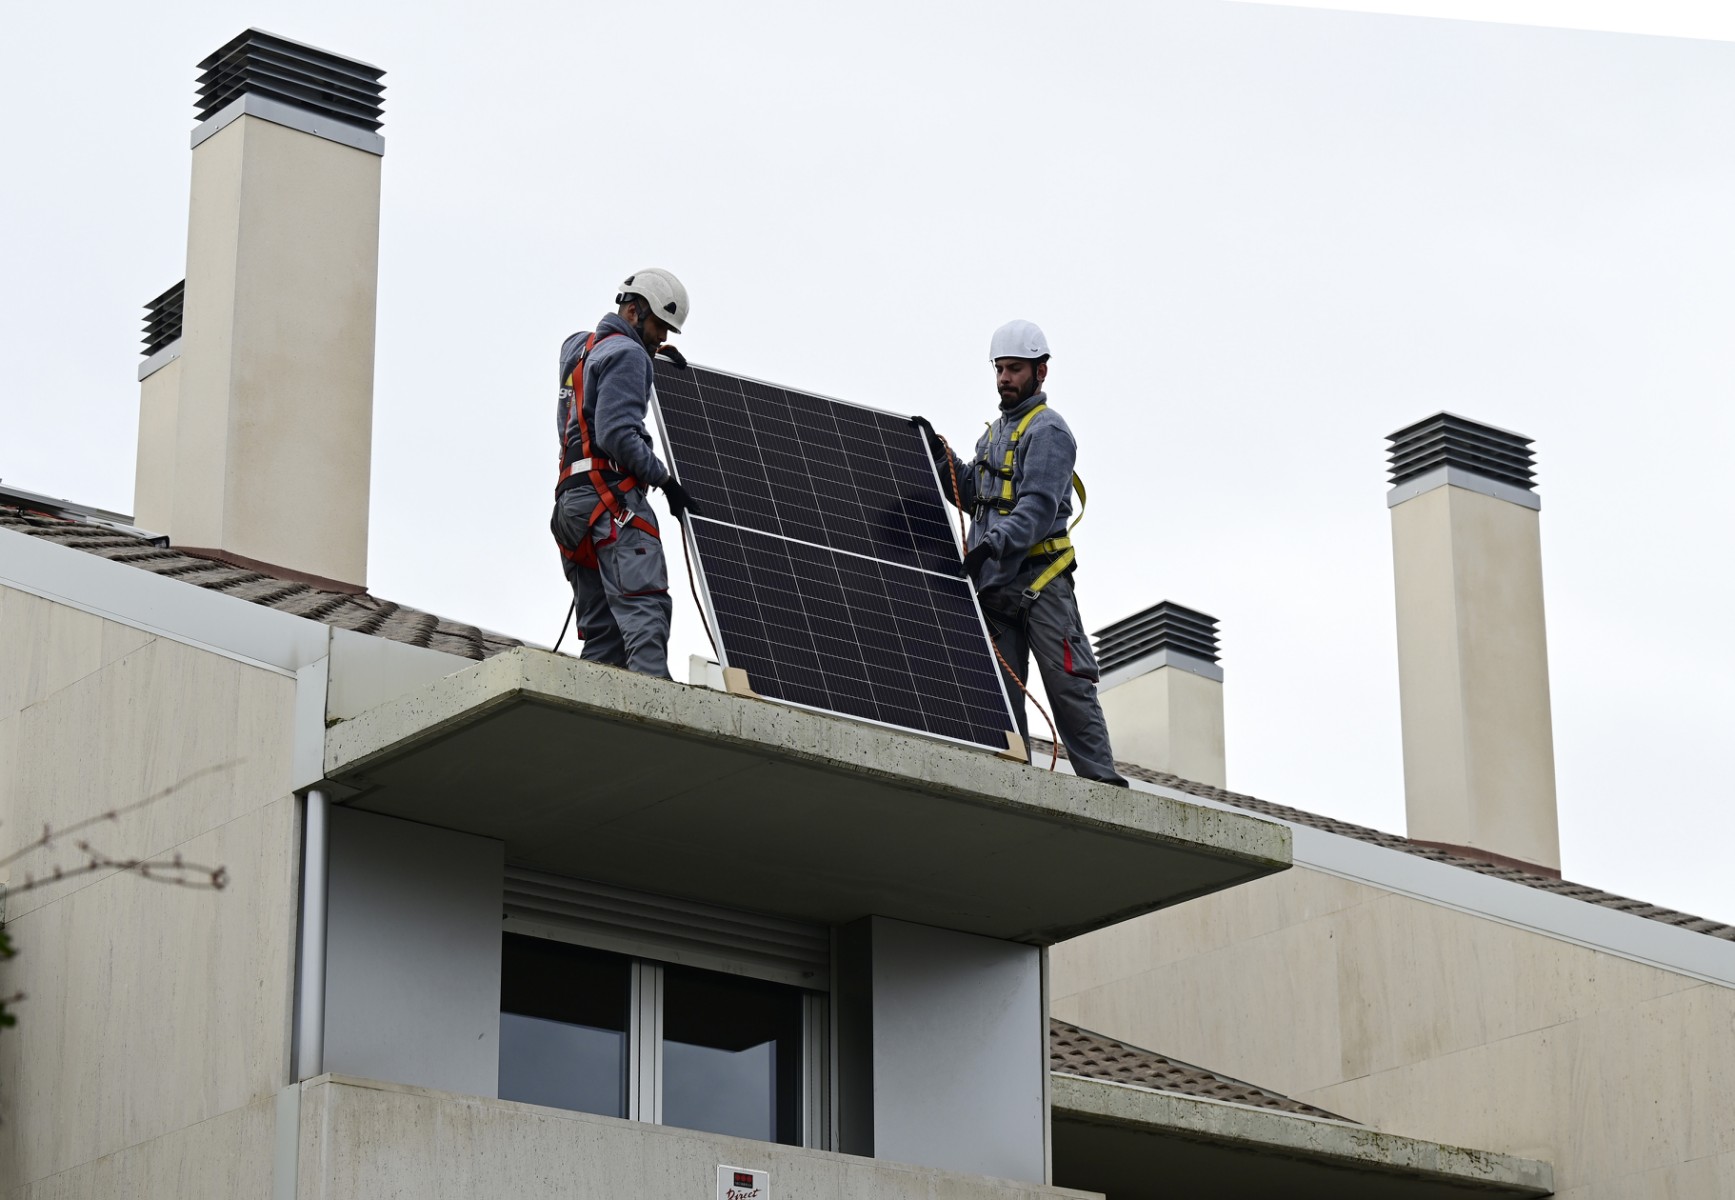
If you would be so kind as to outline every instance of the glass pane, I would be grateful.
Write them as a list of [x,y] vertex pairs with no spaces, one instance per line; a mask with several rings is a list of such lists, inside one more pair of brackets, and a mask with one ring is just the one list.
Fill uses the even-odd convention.
[[798,989],[671,965],[664,970],[663,1122],[670,1125],[787,1144],[799,1144],[801,1134],[802,994]]
[[630,960],[625,957],[538,938],[507,934],[503,942],[499,1090],[501,1098],[621,1117],[626,1115],[627,1030],[630,999]]

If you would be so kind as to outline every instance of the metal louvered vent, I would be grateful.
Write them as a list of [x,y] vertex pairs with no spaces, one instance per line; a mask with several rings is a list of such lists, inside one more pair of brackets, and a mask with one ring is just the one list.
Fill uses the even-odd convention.
[[198,120],[205,121],[245,94],[264,96],[373,131],[380,129],[383,100],[382,69],[251,28],[199,63]]
[[182,336],[185,281],[182,280],[145,305],[143,353],[147,358]]
[[654,895],[510,866],[505,870],[504,931],[540,936],[638,956],[820,990],[829,990],[830,932],[824,927]]
[[1530,449],[1533,439],[1447,413],[1439,413],[1389,435],[1389,468],[1393,487],[1440,468],[1454,468],[1528,491],[1534,491],[1534,457]]
[[1098,664],[1103,675],[1161,651],[1172,651],[1213,664],[1218,663],[1218,623],[1215,617],[1165,601],[1096,632],[1094,642]]

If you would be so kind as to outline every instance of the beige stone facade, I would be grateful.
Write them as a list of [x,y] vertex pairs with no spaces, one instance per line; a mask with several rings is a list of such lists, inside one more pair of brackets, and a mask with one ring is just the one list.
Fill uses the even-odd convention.
[[1512,1154],[1553,1163],[1558,1195],[1575,1200],[1735,1196],[1735,988],[1298,865],[1292,871],[1078,938],[1052,952],[1054,1015],[1265,1086],[1391,1133]]
[[[232,881],[224,892],[183,889],[109,871],[7,896],[5,917],[20,956],[4,969],[4,991],[23,990],[18,1027],[0,1036],[0,1196],[141,1194],[135,1191],[103,1192],[94,1181],[120,1171],[118,1155],[142,1169],[157,1155],[173,1163],[202,1138],[244,1136],[250,1110],[274,1095],[286,1075],[297,869],[296,822],[288,783],[293,676],[236,661],[14,589],[0,588],[0,843],[11,848],[48,826],[61,827],[172,788],[166,796],[86,832],[94,844],[115,857],[184,855],[188,861],[225,866]],[[76,865],[77,849],[63,844],[13,865],[11,883],[54,862]],[[219,1173],[176,1195],[221,1194]],[[221,1169],[249,1170],[244,1154]]]

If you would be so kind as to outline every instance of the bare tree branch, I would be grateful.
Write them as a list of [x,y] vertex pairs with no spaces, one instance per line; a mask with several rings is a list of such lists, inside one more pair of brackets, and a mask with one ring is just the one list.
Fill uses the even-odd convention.
[[40,876],[26,872],[21,883],[9,887],[9,892],[18,893],[103,870],[114,870],[133,873],[156,882],[205,890],[221,890],[229,883],[226,868],[221,866],[212,867],[188,862],[178,853],[165,857],[120,859],[108,855],[81,840],[76,846],[86,857],[83,863],[68,868],[57,864]]
[[[226,868],[187,862],[179,852],[163,856],[118,858],[101,850],[83,838],[74,843],[84,862],[70,867],[55,863],[41,875],[25,872],[22,883],[2,885],[7,895],[104,870],[135,874],[142,878],[169,885],[205,890],[222,890],[229,880]],[[121,816],[161,800],[200,778],[231,768],[244,760],[233,759],[192,772],[175,783],[134,802],[76,822],[57,832],[46,824],[40,837],[0,859],[0,870],[34,852],[52,847],[57,837],[64,837],[103,822],[117,822]],[[11,1009],[27,997],[22,991],[0,997],[0,1029],[16,1027],[17,1017]],[[18,953],[4,921],[0,919],[0,962],[15,958]]]
[[239,764],[242,759],[231,759],[193,772],[174,783],[131,804],[119,807],[73,823],[57,831],[45,824],[42,834],[36,839],[0,859],[0,869],[10,865],[33,851],[50,847],[57,838],[64,837],[103,822],[117,822],[121,816],[161,800],[199,779],[231,768]]

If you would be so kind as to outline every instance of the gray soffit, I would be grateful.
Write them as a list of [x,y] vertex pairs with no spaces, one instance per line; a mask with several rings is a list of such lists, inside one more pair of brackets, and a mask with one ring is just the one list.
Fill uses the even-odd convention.
[[142,352],[147,360],[181,338],[183,325],[185,280],[177,283],[146,304]]
[[1113,1200],[1164,1200],[1176,1196],[1208,1196],[1216,1200],[1473,1200],[1550,1196],[1553,1192],[1553,1171],[1548,1163],[1379,1132],[1353,1123],[1057,1073],[1052,1079],[1053,1180],[1058,1186],[1104,1193]]
[[1209,672],[1197,670],[1200,665],[1215,668],[1219,660],[1218,620],[1206,614],[1168,601],[1163,601],[1149,608],[1097,631],[1093,640],[1099,667],[1105,677],[1165,652],[1182,657],[1181,661],[1152,664],[1181,666],[1220,680],[1222,671]]
[[1534,459],[1530,438],[1443,411],[1388,435],[1390,483],[1395,487],[1442,467],[1454,468],[1523,491],[1534,490]]
[[[1040,946],[1288,868],[1291,831],[1281,825],[1175,798],[1094,783],[941,741],[527,649],[494,656],[333,725],[326,732],[325,772],[352,807],[503,841],[509,859],[522,868],[817,924],[842,924],[870,914]],[[615,768],[573,788],[573,763],[607,759]]]
[[197,111],[202,122],[216,116],[242,96],[253,95],[272,99],[373,132],[380,128],[383,103],[382,69],[256,29],[248,29],[199,63]]

